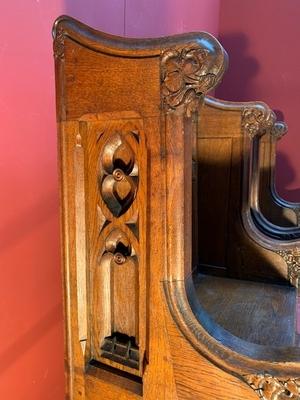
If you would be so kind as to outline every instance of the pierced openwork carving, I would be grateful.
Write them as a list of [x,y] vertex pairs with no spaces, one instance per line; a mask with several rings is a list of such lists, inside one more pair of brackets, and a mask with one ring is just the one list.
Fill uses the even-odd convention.
[[132,247],[130,242],[126,234],[121,230],[116,228],[110,232],[106,239],[105,244],[105,249],[103,257],[107,258],[115,263],[119,265],[123,264],[128,261],[127,257],[132,255]]
[[[94,196],[96,183],[97,194],[92,217],[94,234],[93,251],[93,260],[92,297],[91,301],[92,309],[91,325],[93,334],[91,340],[91,355],[92,359],[139,376],[143,374],[146,335],[145,336],[146,272],[145,229],[147,205],[146,185],[147,179],[147,156],[145,138],[142,119],[119,119],[117,113],[117,118],[102,121],[91,127],[88,139],[92,155],[90,159],[90,191]],[[138,234],[143,231],[143,235]]]
[[64,40],[65,38],[63,29],[58,29],[57,33],[56,31],[55,39],[53,45],[54,58],[57,59],[63,60],[64,58]]
[[198,106],[201,99],[201,95],[214,86],[216,79],[216,75],[207,72],[207,67],[209,52],[196,44],[192,44],[181,48],[169,49],[163,52],[161,59],[161,79],[162,83],[161,87],[163,104],[167,111],[171,111],[182,105],[186,106],[186,111],[189,116]]
[[115,133],[106,143],[103,149],[101,159],[101,165],[100,188],[102,197],[107,206],[114,216],[119,216],[128,210],[136,195],[138,180],[138,168],[135,159],[135,155],[130,145],[120,133]]
[[300,400],[300,379],[285,379],[287,380],[277,378],[267,375],[260,374],[258,375],[248,375],[244,377],[246,381],[250,386],[250,387],[256,391],[258,395],[261,400],[285,400],[289,399]]
[[287,265],[288,269],[288,276],[290,280],[292,285],[298,287],[299,283],[300,273],[300,251],[299,247],[291,250],[280,250],[276,252],[283,258]]
[[276,117],[273,111],[268,108],[258,104],[254,107],[247,107],[243,109],[242,116],[242,127],[245,131],[250,137],[252,140],[256,136],[261,136],[267,132],[268,130],[272,129],[276,121]]

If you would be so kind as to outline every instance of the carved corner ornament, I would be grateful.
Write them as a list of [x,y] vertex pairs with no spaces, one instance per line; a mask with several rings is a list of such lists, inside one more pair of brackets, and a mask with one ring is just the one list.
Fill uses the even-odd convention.
[[266,106],[262,104],[256,104],[255,106],[245,107],[242,112],[242,128],[249,136],[252,140],[256,136],[262,136],[268,131],[272,130],[274,126],[276,121],[276,117],[273,111]]
[[215,85],[217,78],[215,74],[207,72],[208,68],[208,62],[209,54],[208,50],[202,48],[196,44],[191,44],[181,48],[177,48],[165,50],[161,56],[161,89],[163,105],[164,109],[168,111],[174,111],[181,106],[185,106],[186,113],[189,117],[199,106],[202,95]]
[[277,121],[274,125],[271,130],[271,135],[275,140],[279,140],[287,133],[288,129],[287,125],[286,123],[281,121]]
[[63,29],[59,28],[56,32],[55,35],[55,39],[53,45],[54,58],[57,60],[63,60],[64,58],[64,47],[65,35]]
[[258,395],[261,400],[288,400],[286,399],[300,400],[300,379],[284,379],[273,377],[269,375],[260,374],[258,375],[247,375],[243,377],[247,383]]
[[283,258],[287,265],[288,269],[288,276],[290,281],[293,286],[298,287],[299,283],[300,273],[300,248],[293,248],[295,249],[287,250],[278,250],[277,253],[278,254]]

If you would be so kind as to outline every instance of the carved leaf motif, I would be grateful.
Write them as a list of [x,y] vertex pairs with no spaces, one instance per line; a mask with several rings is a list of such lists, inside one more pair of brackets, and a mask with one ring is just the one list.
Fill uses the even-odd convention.
[[300,400],[300,379],[288,379],[284,380],[268,375],[258,374],[260,375],[249,375],[245,376],[245,381],[249,384],[251,388],[255,390],[259,396],[261,400],[288,400],[286,399]]
[[180,49],[175,49],[167,50],[162,54],[161,63],[161,76],[162,84],[161,88],[164,106],[169,111],[174,110],[181,105],[186,105],[188,115],[198,106],[202,94],[214,86],[217,77],[211,73],[207,73],[207,69],[208,51],[199,47],[198,45],[193,44]]
[[119,216],[125,212],[131,205],[136,195],[138,179],[137,177],[138,171],[135,161],[135,156],[131,147],[123,137],[118,132],[108,140],[103,149],[101,159],[101,165],[102,175],[100,181],[100,190],[104,201],[114,216]]
[[291,282],[294,286],[298,287],[298,283],[300,275],[300,251],[299,247],[291,250],[281,250],[277,251],[277,255],[278,254],[283,258],[287,265],[288,269],[288,276]]
[[243,110],[242,117],[242,126],[246,133],[252,138],[258,135],[261,136],[266,133],[267,130],[269,130],[274,126],[276,119],[274,112],[265,106],[261,105],[257,105],[254,107],[248,107]]

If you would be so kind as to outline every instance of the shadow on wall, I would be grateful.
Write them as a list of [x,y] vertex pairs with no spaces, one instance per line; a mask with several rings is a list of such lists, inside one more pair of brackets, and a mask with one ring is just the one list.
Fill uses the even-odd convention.
[[[253,85],[253,78],[259,73],[260,67],[258,60],[250,54],[248,52],[249,41],[246,34],[238,32],[219,36],[219,41],[229,54],[229,67],[224,77],[222,82],[216,91],[216,97],[222,99],[233,101],[254,101],[258,100],[255,88]],[[276,176],[276,187],[280,186],[282,197],[286,198],[290,201],[300,201],[300,188],[294,189],[289,189],[289,186],[293,183],[296,178],[296,173],[291,164],[288,156],[282,152],[277,153]],[[278,120],[285,121],[283,112],[279,110],[274,110],[277,116]]]
[[248,39],[246,35],[242,33],[233,33],[229,35],[220,35],[218,39],[229,55],[229,67],[225,75],[221,84],[216,91],[217,97],[227,100],[234,101],[253,101],[252,81],[253,77],[258,73],[260,67],[258,61],[252,56],[248,54]]
[[282,152],[277,152],[276,157],[276,182],[280,182],[281,191],[284,197],[289,199],[291,201],[295,202],[299,202],[300,198],[300,188],[293,189],[289,189],[289,186],[295,181],[296,173],[291,164],[288,155]]

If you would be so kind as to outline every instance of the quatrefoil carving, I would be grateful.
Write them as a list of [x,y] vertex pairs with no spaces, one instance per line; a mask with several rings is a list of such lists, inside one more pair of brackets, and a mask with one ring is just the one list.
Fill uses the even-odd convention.
[[101,156],[101,163],[100,190],[103,200],[113,215],[117,217],[126,212],[133,202],[136,195],[138,183],[138,169],[133,149],[123,136],[119,133],[116,133],[108,139],[103,148]]

